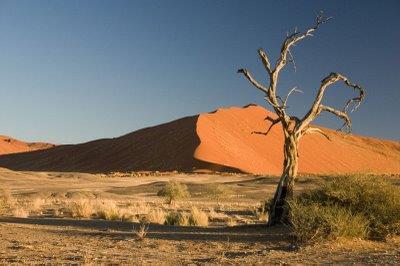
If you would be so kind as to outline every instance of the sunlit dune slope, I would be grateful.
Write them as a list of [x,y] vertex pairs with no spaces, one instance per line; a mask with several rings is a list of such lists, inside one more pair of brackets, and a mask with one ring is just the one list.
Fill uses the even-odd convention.
[[3,154],[7,154],[23,152],[38,150],[46,149],[52,147],[56,146],[55,145],[47,143],[39,142],[25,142],[6,136],[0,136],[0,155]]
[[[271,122],[263,120],[268,116],[276,118],[275,114],[259,106],[250,105],[244,108],[235,107],[224,109],[220,109],[213,113],[199,115],[197,126],[197,133],[201,141],[200,146],[196,149],[195,157],[206,161],[235,167],[245,172],[278,174],[282,171],[283,151],[283,137],[281,125],[277,125],[266,135],[251,133],[255,132],[265,132]],[[362,172],[400,173],[400,142],[382,140],[374,138],[348,135],[332,130],[320,127],[331,137],[330,141],[318,134],[305,135],[301,140],[299,154],[300,158],[299,171],[305,173],[339,173]]]

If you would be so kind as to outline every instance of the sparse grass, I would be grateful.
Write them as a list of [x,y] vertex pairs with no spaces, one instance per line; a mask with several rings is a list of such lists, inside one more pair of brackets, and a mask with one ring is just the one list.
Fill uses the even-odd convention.
[[171,204],[173,201],[178,200],[185,199],[190,197],[190,194],[186,185],[181,183],[177,181],[169,181],[165,186],[164,188],[159,191],[158,191],[157,195],[166,198],[168,203]]
[[29,211],[25,208],[21,206],[17,206],[12,209],[12,214],[14,217],[25,218],[29,216]]
[[236,220],[231,217],[230,216],[226,223],[228,225],[226,226],[232,227],[237,225],[237,224]]
[[303,194],[297,197],[289,203],[291,210],[290,222],[295,235],[300,241],[305,242],[337,237],[341,236],[348,237],[383,239],[392,234],[400,234],[400,188],[390,183],[382,177],[372,176],[351,175],[347,176],[336,176],[327,178],[319,188]]
[[162,209],[156,208],[158,209],[152,210],[146,215],[145,219],[149,222],[151,223],[164,224],[166,219],[166,215],[164,211]]
[[272,199],[267,199],[269,200],[262,201],[259,206],[255,209],[254,214],[258,221],[267,221],[268,219],[268,213],[271,203]]
[[96,213],[96,217],[107,220],[121,220],[124,218],[122,213],[120,209],[117,205],[115,201],[109,200],[102,200],[104,201],[100,201],[96,202],[96,207],[95,205]]
[[67,207],[72,217],[77,218],[90,218],[95,212],[95,207],[92,200],[86,199],[78,199],[76,200],[69,200],[67,203]]
[[196,207],[194,205],[191,209],[191,210],[188,222],[190,226],[208,226],[209,220],[209,218],[206,212],[200,210]]
[[4,188],[0,190],[0,206],[4,211],[4,208],[11,207],[15,204],[15,200],[11,193],[11,190],[8,188]]
[[138,240],[143,241],[146,236],[149,228],[145,223],[141,223],[138,229],[136,230],[133,226],[133,232],[137,238]]
[[30,201],[29,206],[29,211],[32,213],[37,214],[41,214],[42,209],[44,204],[45,204],[45,200],[43,198],[37,197]]
[[221,199],[228,197],[232,192],[229,188],[221,184],[217,184],[213,183],[211,184],[207,184],[205,188],[205,193],[207,197],[211,199],[216,200],[218,205],[220,204]]

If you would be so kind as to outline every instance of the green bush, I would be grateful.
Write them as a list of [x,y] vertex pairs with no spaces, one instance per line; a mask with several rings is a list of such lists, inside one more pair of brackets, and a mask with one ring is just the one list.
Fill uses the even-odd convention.
[[[327,178],[323,184],[318,188],[307,193],[302,194],[289,202],[290,214],[290,222],[294,232],[298,239],[304,242],[317,238],[325,238],[342,236],[347,237],[377,238],[383,239],[392,234],[400,234],[400,188],[392,184],[382,177],[374,176],[350,175],[348,176],[336,176]],[[358,224],[360,231],[353,228]]]
[[177,181],[171,181],[166,184],[164,188],[159,191],[158,191],[157,195],[159,196],[166,197],[168,201],[169,205],[170,204],[174,201],[180,199],[184,199],[189,198],[190,194],[186,185],[181,183]]
[[327,206],[318,203],[308,202],[303,202],[299,200],[294,200],[289,203],[291,209],[290,216],[291,227],[298,241],[302,243],[307,243],[318,242],[327,239],[334,239],[338,237],[359,238],[365,238],[368,233],[368,223],[364,216],[359,214],[353,215],[348,209],[333,205]]

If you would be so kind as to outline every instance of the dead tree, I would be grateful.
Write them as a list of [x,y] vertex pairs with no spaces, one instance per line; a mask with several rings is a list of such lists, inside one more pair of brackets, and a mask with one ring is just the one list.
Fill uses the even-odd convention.
[[[339,129],[351,133],[351,120],[348,113],[349,106],[353,106],[351,112],[357,109],[366,96],[362,87],[349,81],[347,77],[338,73],[331,73],[322,80],[316,97],[310,109],[302,119],[287,114],[287,103],[289,96],[296,92],[302,92],[295,88],[291,89],[285,97],[280,97],[277,93],[277,87],[281,70],[289,63],[293,63],[295,68],[294,60],[291,52],[291,48],[304,39],[312,36],[319,28],[323,24],[331,19],[324,16],[322,12],[317,16],[314,27],[302,32],[298,32],[296,28],[293,33],[287,35],[281,47],[280,55],[276,62],[275,66],[272,66],[268,57],[263,49],[259,49],[258,53],[269,77],[269,86],[264,86],[253,77],[249,70],[240,68],[237,72],[242,74],[258,89],[265,94],[264,98],[269,105],[271,105],[277,115],[277,119],[265,118],[272,123],[265,134],[266,136],[272,127],[279,123],[282,125],[284,140],[284,153],[283,172],[278,184],[273,200],[269,208],[269,225],[287,221],[288,217],[288,209],[285,202],[293,196],[294,184],[298,169],[298,157],[299,141],[304,135],[311,133],[318,133],[329,139],[328,135],[319,128],[313,127],[309,124],[323,112],[328,112],[336,116],[344,121],[344,125]],[[338,82],[342,82],[347,86],[357,92],[357,96],[348,100],[345,104],[344,108],[341,110],[322,104],[323,97],[326,90],[329,86]]]

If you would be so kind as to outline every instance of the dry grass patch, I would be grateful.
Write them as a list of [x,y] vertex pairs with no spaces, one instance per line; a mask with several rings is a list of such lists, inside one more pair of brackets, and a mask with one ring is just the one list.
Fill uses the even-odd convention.
[[164,211],[164,210],[158,208],[154,210],[152,210],[145,216],[145,220],[151,223],[164,224],[166,219],[166,215]]
[[209,218],[207,213],[198,209],[197,207],[193,206],[191,209],[191,210],[188,222],[190,226],[208,226],[209,222]]
[[29,211],[25,208],[21,206],[17,206],[12,209],[12,215],[15,217],[23,218],[27,218],[29,215]]
[[109,200],[105,200],[101,201],[97,201],[95,204],[95,214],[97,218],[108,220],[123,220],[124,216],[124,215],[121,211],[121,210],[117,205],[115,201]]
[[75,200],[70,200],[66,202],[66,206],[72,217],[77,218],[89,218],[94,214],[96,210],[93,201],[92,201],[88,199],[79,199]]
[[165,218],[165,224],[168,225],[189,226],[189,215],[187,212],[183,212],[173,211],[167,214]]

